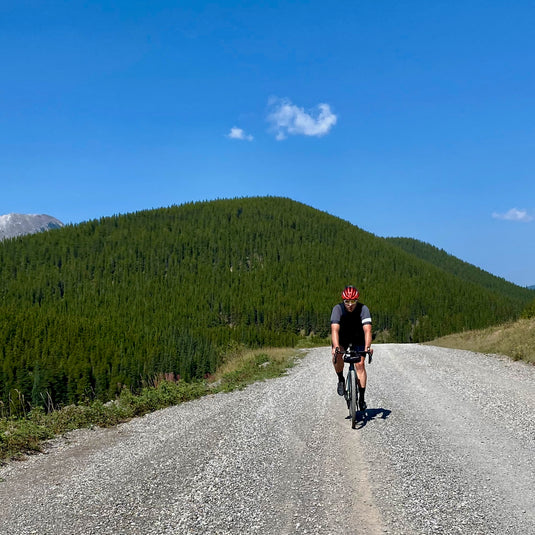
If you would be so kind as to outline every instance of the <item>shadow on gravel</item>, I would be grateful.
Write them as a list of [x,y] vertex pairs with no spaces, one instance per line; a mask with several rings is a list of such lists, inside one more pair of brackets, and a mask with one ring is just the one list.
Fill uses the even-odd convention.
[[[355,425],[355,429],[362,429],[368,422],[380,418],[378,419],[386,420],[389,416],[391,414],[391,410],[382,408],[378,408],[376,409],[368,409],[363,413],[359,411],[357,414],[357,425]],[[350,415],[345,418],[350,420]]]

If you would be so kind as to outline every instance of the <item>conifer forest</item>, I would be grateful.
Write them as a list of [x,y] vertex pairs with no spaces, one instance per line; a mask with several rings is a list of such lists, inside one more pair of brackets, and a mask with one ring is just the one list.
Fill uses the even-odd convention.
[[153,377],[163,373],[188,381],[200,379],[213,372],[233,347],[294,346],[306,338],[323,344],[328,343],[330,313],[345,285],[354,284],[361,292],[361,301],[371,309],[376,342],[420,342],[457,331],[480,328],[517,318],[535,293],[493,276],[418,241],[379,238],[339,218],[286,198],[264,197],[199,202],[105,218],[0,242],[0,403],[9,404],[16,394],[31,406],[56,406],[96,398],[106,401],[113,398],[125,387],[137,390]]

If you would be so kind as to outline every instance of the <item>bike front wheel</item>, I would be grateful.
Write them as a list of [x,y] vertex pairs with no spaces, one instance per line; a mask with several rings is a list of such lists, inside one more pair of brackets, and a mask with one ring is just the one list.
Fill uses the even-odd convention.
[[350,370],[347,379],[348,403],[349,413],[351,420],[351,425],[353,429],[356,421],[357,403],[357,385],[356,374],[355,370]]

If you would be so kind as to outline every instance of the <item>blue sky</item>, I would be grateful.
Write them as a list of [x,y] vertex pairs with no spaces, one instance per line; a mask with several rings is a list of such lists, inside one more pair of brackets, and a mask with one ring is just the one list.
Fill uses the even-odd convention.
[[0,213],[46,213],[68,223],[199,200],[260,195],[286,196],[340,217],[379,236],[407,236],[427,242],[520,286],[535,284],[535,4],[531,1],[390,1],[386,0],[294,1],[58,1],[4,1],[0,3],[0,51],[3,78],[0,87]]

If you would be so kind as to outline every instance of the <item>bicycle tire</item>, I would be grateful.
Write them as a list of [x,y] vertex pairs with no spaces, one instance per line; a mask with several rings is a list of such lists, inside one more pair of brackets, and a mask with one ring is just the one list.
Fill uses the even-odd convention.
[[353,429],[355,427],[357,408],[357,385],[356,374],[355,370],[350,370],[348,375],[349,405],[349,414],[351,418],[351,425]]

